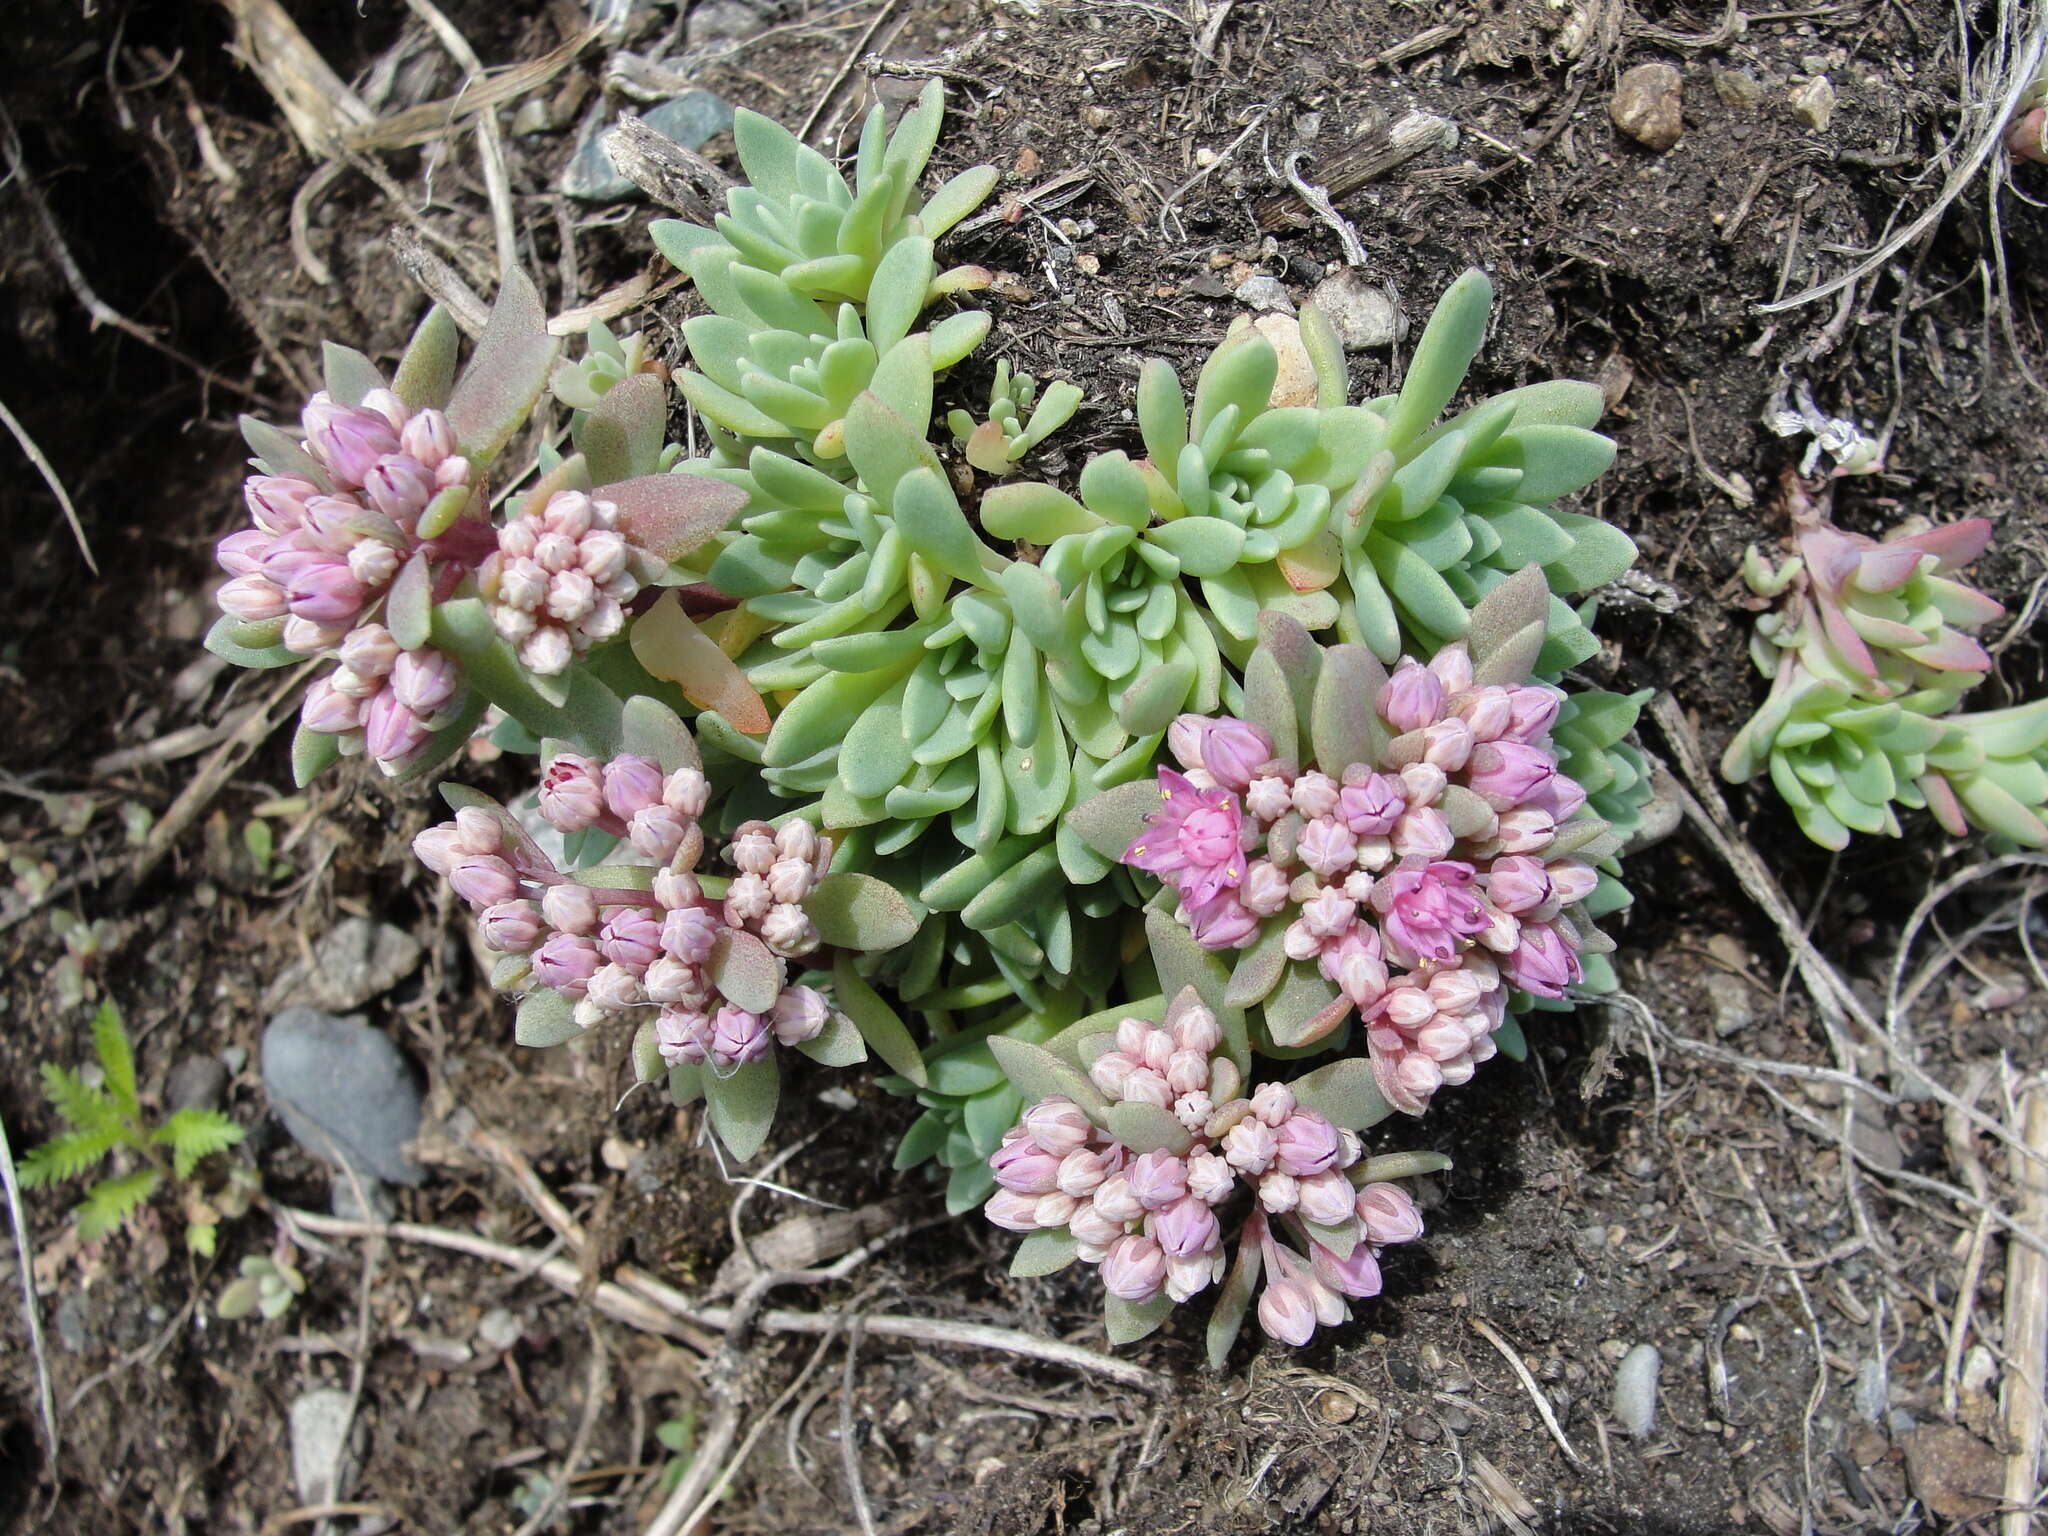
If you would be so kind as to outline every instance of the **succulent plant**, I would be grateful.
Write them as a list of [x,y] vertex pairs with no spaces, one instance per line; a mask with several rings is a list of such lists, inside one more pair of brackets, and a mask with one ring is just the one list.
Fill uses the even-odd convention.
[[1752,546],[1743,569],[1753,591],[1779,605],[1760,615],[1751,641],[1752,660],[1773,683],[1766,702],[1731,742],[1722,762],[1724,776],[1739,784],[1766,770],[1808,837],[1825,847],[1841,849],[1855,832],[1901,835],[1895,807],[1932,810],[1945,829],[1960,836],[1973,824],[2026,847],[2048,846],[2048,699],[1994,712],[1956,714],[1961,699],[1990,669],[1990,656],[1965,630],[2003,614],[2000,605],[1950,574],[1974,560],[1988,544],[1992,526],[1981,518],[1894,535],[1881,542],[1836,528],[1796,479],[1787,488],[1794,524],[1791,556],[1774,567]]
[[983,421],[977,422],[967,410],[955,408],[947,414],[948,427],[970,465],[992,476],[1006,476],[1014,472],[1023,456],[1072,418],[1082,399],[1080,388],[1064,380],[1049,384],[1040,399],[1037,381],[1029,374],[1013,373],[1007,359],[998,359]]
[[[828,872],[833,846],[805,821],[742,824],[724,848],[731,876],[698,869],[710,849],[700,821],[711,794],[694,741],[676,716],[649,697],[635,697],[622,708],[620,751],[599,756],[552,750],[536,797],[539,820],[587,850],[593,831],[620,861],[579,869],[548,854],[518,817],[485,795],[462,786],[442,786],[456,818],[419,835],[414,850],[477,913],[482,943],[499,955],[493,984],[521,991],[515,1036],[524,1046],[556,1046],[592,1028],[635,1024],[633,1059],[642,1081],[664,1076],[678,1105],[706,1098],[713,1128],[735,1157],[751,1157],[768,1134],[779,1096],[778,1044],[833,1067],[864,1060],[869,1045],[914,1083],[923,1080],[924,1065],[903,1023],[852,966],[851,953],[899,946],[915,933],[916,917],[897,892],[864,874]],[[817,956],[824,945],[838,950],[828,973],[815,966],[791,978],[791,965]]]
[[1582,813],[1588,794],[1561,769],[1550,735],[1560,695],[1527,677],[1546,637],[1544,575],[1531,566],[1495,589],[1474,612],[1468,641],[1446,645],[1426,665],[1407,657],[1390,676],[1362,645],[1319,646],[1291,619],[1268,614],[1246,672],[1246,719],[1182,717],[1167,737],[1185,772],[1161,768],[1157,787],[1129,785],[1083,804],[1072,818],[1082,837],[1161,879],[1160,905],[1204,952],[1236,951],[1222,1003],[1237,1010],[1262,1006],[1261,1046],[1290,1051],[1338,1043],[1355,1012],[1383,1095],[1399,1109],[1419,1114],[1438,1087],[1464,1082],[1492,1054],[1517,997],[1559,1000],[1583,978],[1583,956],[1612,949],[1585,909],[1603,878],[1592,864],[1620,846],[1605,823]]
[[1359,1133],[1389,1113],[1364,1062],[1344,1060],[1291,1082],[1248,1082],[1249,1041],[1189,985],[1155,1014],[1100,1015],[1080,1021],[1045,1046],[1002,1035],[991,1039],[994,1055],[1027,1106],[987,1160],[997,1188],[983,1208],[992,1223],[1024,1235],[1011,1273],[1041,1276],[1080,1262],[1096,1266],[1105,1288],[1105,1325],[1114,1344],[1153,1332],[1177,1305],[1214,1290],[1208,1356],[1220,1368],[1265,1277],[1257,1314],[1267,1334],[1296,1345],[1350,1316],[1347,1302],[1379,1294],[1378,1250],[1419,1236],[1423,1225],[1411,1199],[1390,1179],[1448,1166],[1433,1153],[1367,1157]]

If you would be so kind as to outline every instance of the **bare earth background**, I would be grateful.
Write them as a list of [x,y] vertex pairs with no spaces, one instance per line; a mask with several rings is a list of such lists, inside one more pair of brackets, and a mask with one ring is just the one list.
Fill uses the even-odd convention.
[[[211,1306],[242,1256],[271,1251],[284,1208],[328,1209],[328,1175],[268,1120],[253,1049],[295,963],[350,914],[409,933],[419,955],[360,1008],[418,1060],[428,1085],[430,1181],[398,1195],[402,1219],[540,1251],[554,1242],[520,1165],[581,1222],[584,1290],[629,1262],[697,1298],[734,1251],[729,1187],[684,1113],[636,1093],[615,1048],[519,1053],[444,899],[404,853],[434,807],[356,768],[292,792],[275,673],[231,674],[202,659],[213,540],[239,522],[237,411],[290,416],[329,335],[390,357],[423,304],[384,235],[417,220],[470,283],[488,290],[496,248],[474,131],[447,116],[465,72],[397,0],[286,7],[380,121],[425,104],[422,143],[363,147],[325,183],[268,91],[225,47],[247,5],[16,0],[0,82],[14,147],[0,204],[0,392],[78,502],[103,577],[90,576],[41,482],[11,462],[0,634],[0,831],[15,887],[0,894],[0,1115],[17,1154],[54,1131],[35,1064],[82,1062],[98,997],[125,1008],[153,1102],[182,1063],[222,1056],[266,1196],[195,1266],[170,1197],[124,1235],[81,1250],[61,1190],[29,1199],[63,1458],[49,1477],[24,1317],[8,1305],[0,1370],[0,1529],[272,1533],[296,1527],[286,1409],[304,1390],[361,1383],[359,1512],[428,1532],[515,1531],[569,1464],[557,1530],[636,1531],[659,1502],[657,1425],[704,1413],[716,1332],[649,1334],[507,1267],[417,1242],[330,1238],[298,1250],[310,1289],[280,1322],[219,1322]],[[1338,201],[1366,250],[1362,272],[1416,322],[1459,269],[1485,266],[1502,299],[1475,388],[1561,375],[1600,379],[1622,455],[1588,506],[1638,538],[1643,580],[1608,604],[1594,677],[1673,696],[1671,759],[1693,734],[1711,761],[1762,692],[1743,655],[1740,551],[1783,530],[1776,481],[1801,450],[1763,427],[1764,409],[1801,381],[1825,409],[1892,432],[1887,472],[1840,486],[1838,517],[1871,532],[1909,515],[1994,518],[2000,541],[1977,574],[2019,616],[2048,566],[2048,446],[2007,338],[2038,359],[2040,211],[2007,195],[2008,307],[1981,183],[1870,282],[1770,321],[1754,306],[1836,273],[1939,185],[1965,66],[1949,6],[1881,0],[1743,11],[1651,3],[1021,3],[663,4],[560,59],[589,20],[575,5],[451,0],[445,14],[489,66],[527,66],[540,83],[501,107],[520,255],[559,312],[650,272],[646,200],[570,201],[556,192],[587,115],[616,116],[621,48],[832,143],[867,98],[904,99],[935,69],[950,86],[939,170],[991,160],[1014,212],[950,246],[996,271],[994,345],[949,382],[974,397],[998,354],[1088,394],[1042,474],[1133,436],[1126,407],[1141,356],[1195,362],[1244,308],[1234,290],[1262,273],[1305,295],[1342,251],[1275,175],[1297,147],[1306,177],[1413,109],[1442,115],[1462,134]],[[2045,981],[2022,947],[2042,867],[2012,863],[1963,887],[1921,932],[1906,974],[1925,983],[1888,1031],[1883,996],[1917,901],[1986,852],[1947,844],[1929,822],[1830,860],[1766,797],[1732,794],[1734,838],[1757,851],[1875,1032],[1816,1009],[1776,927],[1696,822],[1629,866],[1639,903],[1615,928],[1636,1008],[1538,1016],[1526,1065],[1497,1062],[1417,1128],[1457,1166],[1427,1186],[1428,1239],[1396,1254],[1358,1323],[1298,1353],[1243,1344],[1223,1378],[1201,1372],[1199,1328],[1184,1319],[1126,1356],[1166,1379],[1157,1393],[1006,1355],[867,1338],[764,1416],[815,1353],[815,1340],[762,1331],[745,1348],[752,1454],[707,1531],[857,1530],[846,1466],[857,1463],[874,1530],[947,1533],[1991,1531],[2006,1482],[2009,1332],[2036,1298],[2007,1296],[2010,1128],[2041,1051]],[[1009,1280],[1005,1237],[972,1220],[926,1225],[827,1288],[779,1292],[772,1304],[995,1323],[1102,1349],[1091,1279]],[[886,1166],[910,1106],[811,1068],[781,1126],[782,1182],[836,1205],[935,1215],[936,1188]],[[1658,60],[1682,72],[1684,135],[1661,153],[1619,135],[1607,113],[1621,71]],[[1614,1362],[1642,1341],[1663,1354],[1658,1425],[1639,1442],[1610,1419]],[[1985,707],[2043,691],[2043,647],[2012,626]],[[55,912],[102,924],[68,988]],[[1786,98],[1824,72],[1836,98],[1824,128],[1796,116]],[[1399,377],[1400,344],[1353,358],[1365,395]],[[757,1191],[737,1224],[756,1236],[804,1207]],[[646,322],[666,356],[694,299],[678,290]],[[90,321],[84,288],[155,341]],[[516,765],[476,763],[477,782],[510,789]],[[1967,6],[1980,53],[1996,12]]]

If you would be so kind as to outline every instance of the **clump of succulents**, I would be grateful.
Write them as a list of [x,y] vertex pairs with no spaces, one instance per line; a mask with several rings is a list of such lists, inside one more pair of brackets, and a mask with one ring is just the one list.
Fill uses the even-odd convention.
[[1961,837],[1974,825],[2025,847],[2048,846],[2048,699],[1990,712],[1957,713],[1962,698],[1990,669],[1991,657],[1967,631],[2003,614],[2002,606],[1954,576],[1988,546],[1992,526],[1983,518],[1893,534],[1882,542],[1833,527],[1823,506],[1792,486],[1792,550],[1776,567],[1752,546],[1743,568],[1753,591],[1778,605],[1759,616],[1751,642],[1751,659],[1772,684],[1768,699],[1732,742],[1722,763],[1724,776],[1740,784],[1765,771],[1811,840],[1840,850],[1855,832],[1901,835],[1896,807],[1930,810],[1947,831]]
[[[1516,1014],[1614,984],[1595,919],[1627,903],[1613,859],[1647,789],[1628,737],[1640,699],[1555,687],[1592,650],[1590,597],[1634,558],[1625,534],[1556,506],[1612,461],[1593,385],[1537,383],[1443,419],[1483,338],[1492,290],[1475,271],[1445,293],[1398,394],[1354,405],[1330,324],[1304,311],[1313,398],[1276,400],[1279,359],[1267,338],[1236,325],[1186,388],[1163,360],[1140,370],[1136,437],[1056,487],[1018,474],[1082,398],[997,364],[986,405],[957,402],[942,377],[983,342],[991,317],[947,302],[989,283],[980,267],[939,268],[933,243],[989,195],[997,173],[982,166],[922,192],[944,105],[935,81],[891,131],[871,112],[850,175],[767,119],[741,112],[733,133],[748,178],[708,227],[663,220],[652,233],[710,311],[687,321],[676,389],[702,420],[706,451],[684,463],[668,432],[669,376],[639,336],[591,327],[582,358],[559,363],[532,285],[513,272],[466,370],[447,318],[431,314],[391,378],[339,347],[297,433],[250,423],[252,528],[229,537],[217,651],[253,666],[328,656],[294,754],[301,779],[356,750],[393,772],[425,773],[487,726],[499,749],[537,756],[536,789],[510,803],[444,784],[455,817],[419,836],[416,854],[474,910],[495,986],[518,997],[515,1039],[535,1048],[620,1030],[641,1081],[663,1081],[741,1159],[764,1146],[790,1050],[837,1068],[877,1055],[921,1108],[895,1158],[947,1169],[947,1201],[1024,1234],[1018,1274],[1087,1262],[1104,1278],[1112,1338],[1139,1338],[1179,1302],[1214,1293],[1209,1352],[1220,1363],[1254,1305],[1268,1335],[1299,1344],[1378,1291],[1380,1250],[1420,1235],[1420,1215],[1393,1180],[1447,1166],[1435,1153],[1370,1155],[1361,1134],[1522,1043]],[[507,477],[501,460],[545,388],[570,412],[569,441]],[[1332,1059],[1289,1080],[1271,1065],[1320,1052]]]

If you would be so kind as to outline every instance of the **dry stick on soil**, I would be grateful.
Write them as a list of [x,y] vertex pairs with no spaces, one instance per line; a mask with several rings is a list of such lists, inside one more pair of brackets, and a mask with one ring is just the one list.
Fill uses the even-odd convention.
[[1802,1469],[1805,1503],[1809,1522],[1816,1503],[1813,1484],[1813,1432],[1814,1416],[1825,1396],[1829,1380],[1824,1332],[1801,1272],[1793,1262],[1760,1190],[1738,1152],[1731,1145],[1728,1149],[1729,1156],[1771,1242],[1785,1265],[1808,1322],[1816,1372],[1815,1382],[1806,1403],[1802,1421]]
[[[517,234],[501,131],[494,104],[480,109],[475,118],[486,191],[493,217],[500,277],[518,265]],[[406,4],[435,34],[445,50],[467,74],[462,89],[486,78],[484,66],[466,38],[431,0],[406,0]]]
[[93,574],[98,576],[99,570],[75,507],[65,487],[42,450],[4,402],[0,400],[0,422],[6,426],[56,498],[69,525],[82,555]]
[[255,74],[279,107],[296,136],[315,161],[332,158],[346,129],[370,123],[374,114],[332,69],[277,0],[220,0],[235,22],[235,39],[229,50]]
[[59,1472],[60,1436],[34,1275],[34,1258],[32,1237],[20,1195],[18,1178],[4,1121],[0,1121],[0,1171],[13,1230],[25,1309],[36,1370],[39,1406],[45,1432],[49,1471],[54,1495],[61,1482]]
[[[2006,1439],[2014,1448],[2006,1458],[2004,1501],[2013,1508],[2002,1517],[2003,1536],[2027,1536],[2042,1492],[2039,1482],[2044,1433],[2043,1394],[2048,1388],[2048,1260],[2037,1250],[2016,1243],[2008,1249],[2003,1338],[2011,1361],[2000,1393]],[[2017,1219],[2048,1240],[2048,1168],[2014,1158],[2010,1176],[2023,1192]],[[2021,1134],[2029,1145],[2048,1152],[2048,1087],[2036,1086],[2022,1096],[2019,1106]]]
[[[1333,204],[1421,154],[1436,148],[1450,149],[1456,146],[1459,126],[1448,117],[1412,110],[1380,133],[1371,134],[1333,154],[1316,168],[1316,181]],[[1259,228],[1270,233],[1284,229],[1300,221],[1299,193],[1287,193],[1261,199],[1256,208]]]
[[[1168,1379],[1150,1369],[1073,1345],[998,1326],[892,1314],[858,1313],[868,1335],[949,1347],[995,1350],[1094,1375],[1146,1392],[1164,1391]],[[574,1261],[426,1224],[358,1222],[279,1206],[279,1217],[310,1234],[345,1237],[383,1236],[462,1252],[531,1275],[573,1296],[579,1292],[582,1274]],[[589,1298],[602,1312],[644,1332],[690,1341],[696,1329],[722,1330],[730,1324],[732,1308],[695,1306],[673,1289],[636,1272],[631,1288],[622,1280],[601,1282]],[[767,1331],[815,1335],[840,1327],[847,1315],[778,1310],[760,1314],[754,1325]]]
[[1565,1435],[1552,1406],[1517,1351],[1485,1320],[1475,1315],[1469,1319],[1472,1328],[1488,1341],[1508,1364],[1534,1403],[1547,1430],[1574,1467],[1583,1468],[1585,1463]]
[[856,1316],[850,1323],[844,1350],[844,1362],[839,1419],[840,1447],[847,1477],[850,1497],[863,1536],[877,1536],[877,1530],[861,1473],[857,1436],[858,1430],[853,1413],[858,1354],[863,1334],[862,1324]]
[[547,1494],[541,1505],[517,1531],[514,1536],[537,1536],[551,1524],[566,1501],[571,1483],[588,1448],[602,1405],[610,1395],[607,1351],[598,1326],[586,1316],[591,1355],[585,1402],[577,1431],[557,1476],[549,1481]]
[[480,335],[488,319],[488,307],[453,269],[427,249],[416,234],[399,226],[394,226],[387,232],[387,243],[400,266],[433,301],[442,305],[463,331],[472,338]]
[[[1669,692],[1656,695],[1650,713],[1665,736],[1691,793],[1680,792],[1686,816],[1703,834],[1776,927],[1828,1028],[1839,1058],[1849,1062],[1844,1027],[1853,1023],[1864,1037],[1881,1048],[1903,1074],[1924,1088],[1933,1100],[1964,1115],[1968,1122],[2024,1157],[2047,1159],[2023,1142],[2011,1128],[1961,1100],[1950,1089],[1926,1076],[1809,940],[1804,923],[1763,861],[1740,835],[1714,781],[1693,730]],[[1885,1242],[1873,1241],[1880,1252],[1888,1250]]]
[[857,42],[844,58],[825,90],[819,94],[796,136],[799,141],[806,142],[822,116],[835,99],[857,61],[898,6],[901,0],[885,0]]
[[[1961,1282],[1957,1285],[1955,1307],[1950,1324],[1943,1374],[1943,1416],[1952,1423],[1957,1421],[1959,1380],[1970,1331],[1971,1318],[1992,1224],[1990,1217],[1981,1215],[1970,1237]],[[1947,1156],[1952,1165],[1959,1168],[1972,1193],[1982,1200],[1989,1197],[1989,1182],[1960,1116],[1945,1111],[1944,1130]],[[1990,1062],[1979,1062],[1971,1068],[1961,1096],[1968,1102],[1978,1101],[1989,1086],[1993,1072]]]

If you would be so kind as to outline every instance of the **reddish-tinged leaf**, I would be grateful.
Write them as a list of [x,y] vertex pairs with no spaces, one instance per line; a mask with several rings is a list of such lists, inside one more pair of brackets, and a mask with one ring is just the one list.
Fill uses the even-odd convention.
[[716,712],[738,731],[748,735],[766,735],[772,723],[763,699],[728,655],[682,609],[675,591],[669,590],[631,626],[630,642],[635,657],[650,674],[681,687],[686,698],[699,709]]
[[463,453],[476,463],[488,462],[522,425],[548,380],[559,342],[547,333],[547,315],[532,281],[516,268],[506,272],[499,296],[469,365],[455,385],[445,411]]
[[618,528],[630,542],[666,561],[674,561],[723,530],[747,502],[747,491],[724,482],[690,474],[659,474],[628,479],[602,488],[602,498],[618,506]]

